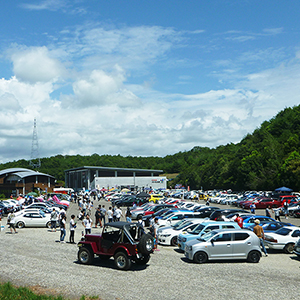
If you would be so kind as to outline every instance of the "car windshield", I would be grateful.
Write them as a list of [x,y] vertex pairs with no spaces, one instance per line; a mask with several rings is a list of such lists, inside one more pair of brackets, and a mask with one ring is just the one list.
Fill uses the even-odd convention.
[[178,221],[178,222],[173,225],[172,224],[173,229],[176,229],[182,226],[182,224],[183,226],[185,222],[186,224],[187,220],[183,220],[185,219]]
[[174,213],[169,213],[171,214],[167,214],[161,219],[166,220],[169,218],[174,216]]
[[205,242],[209,241],[212,237],[216,235],[216,232],[215,231],[211,231],[205,234],[201,237],[197,238],[197,240],[201,241],[205,241]]
[[196,227],[190,232],[188,233],[194,234],[195,234],[195,235],[200,233],[205,227],[205,225],[201,224],[200,224]]
[[292,230],[287,228],[282,228],[278,229],[275,233],[280,235],[285,236],[289,234]]
[[185,228],[193,224],[192,222],[188,221],[183,221],[185,222],[181,223],[181,226],[180,224],[177,228],[173,228],[176,230],[180,230]]

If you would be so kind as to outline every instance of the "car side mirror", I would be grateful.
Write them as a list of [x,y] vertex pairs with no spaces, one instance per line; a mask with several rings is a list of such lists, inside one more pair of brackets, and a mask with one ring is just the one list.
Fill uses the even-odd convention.
[[214,245],[215,240],[213,239],[211,239],[211,244]]

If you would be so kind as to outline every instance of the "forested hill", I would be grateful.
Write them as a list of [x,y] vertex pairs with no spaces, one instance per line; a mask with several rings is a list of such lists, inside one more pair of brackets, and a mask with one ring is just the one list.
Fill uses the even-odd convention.
[[[58,155],[53,157],[41,159],[41,167],[39,171],[53,175],[59,180],[64,181],[64,170],[82,166],[94,166],[117,167],[148,169],[162,169],[166,173],[180,173],[171,183],[180,183],[193,189],[230,188],[236,190],[258,189],[271,190],[280,186],[288,186],[296,191],[300,190],[300,139],[300,105],[293,108],[286,108],[270,121],[266,121],[251,134],[248,134],[239,144],[229,144],[212,149],[204,147],[194,147],[192,150],[162,157],[143,157],[100,155],[83,156],[79,155],[69,156]],[[15,167],[30,168],[29,161],[20,160],[0,165],[0,169]]]

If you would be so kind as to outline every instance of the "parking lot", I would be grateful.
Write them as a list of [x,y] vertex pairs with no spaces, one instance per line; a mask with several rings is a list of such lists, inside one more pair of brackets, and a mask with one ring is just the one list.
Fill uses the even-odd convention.
[[[268,258],[263,256],[258,264],[237,261],[211,262],[200,265],[188,262],[180,252],[174,247],[159,247],[160,251],[154,253],[146,267],[133,266],[132,270],[124,271],[117,270],[114,266],[113,260],[105,261],[96,258],[93,265],[84,266],[77,262],[77,245],[67,243],[63,244],[58,243],[60,232],[51,232],[45,228],[26,228],[18,230],[18,234],[11,234],[6,230],[0,234],[0,248],[1,268],[0,277],[3,282],[9,281],[15,284],[25,286],[34,286],[46,292],[52,293],[63,294],[71,298],[78,298],[82,295],[98,296],[102,299],[237,299],[243,297],[250,299],[272,299],[276,298],[289,299],[299,299],[300,259],[295,255],[290,255],[270,250]],[[78,221],[75,236],[75,241],[79,241],[83,227]],[[68,218],[73,213],[78,214],[77,204],[72,204],[67,214]],[[294,223],[299,223],[298,219],[292,219],[287,220]],[[100,232],[100,229],[93,228],[92,233]],[[69,235],[68,229],[66,241]],[[102,202],[108,206],[107,202]]]

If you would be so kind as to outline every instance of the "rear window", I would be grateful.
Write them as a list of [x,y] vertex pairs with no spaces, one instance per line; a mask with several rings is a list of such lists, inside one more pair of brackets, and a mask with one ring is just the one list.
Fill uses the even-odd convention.
[[280,235],[285,236],[289,234],[292,230],[287,228],[281,228],[277,230],[276,233]]

